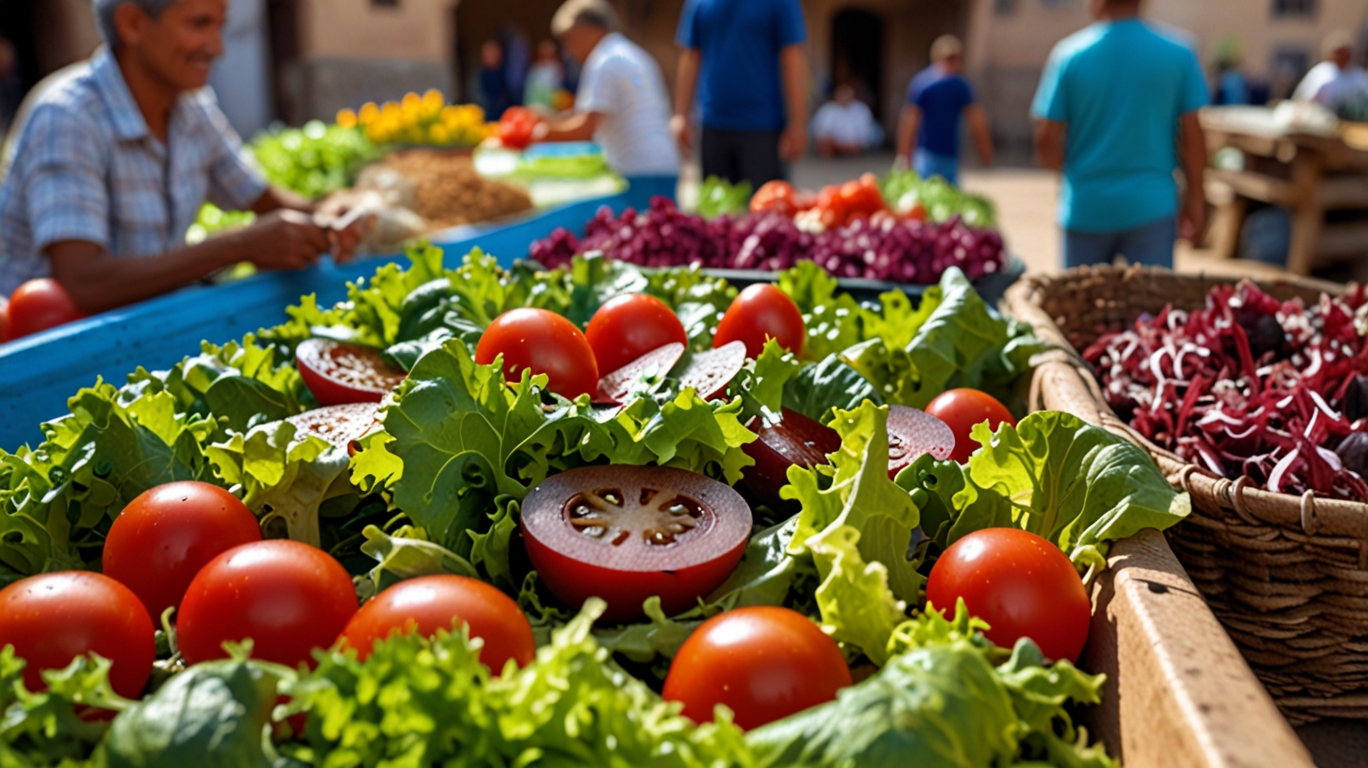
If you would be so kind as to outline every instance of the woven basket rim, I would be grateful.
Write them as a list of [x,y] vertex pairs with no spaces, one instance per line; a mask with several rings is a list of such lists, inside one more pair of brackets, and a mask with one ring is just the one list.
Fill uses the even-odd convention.
[[[1079,267],[1059,274],[1028,274],[1011,287],[1003,298],[1009,312],[1032,326],[1038,336],[1050,346],[1050,350],[1036,360],[1035,364],[1057,366],[1055,384],[1078,391],[1060,393],[1060,399],[1082,406],[1078,415],[1140,445],[1153,457],[1173,485],[1197,497],[1204,497],[1235,513],[1252,525],[1298,525],[1309,536],[1337,536],[1358,541],[1360,568],[1368,568],[1368,503],[1318,497],[1309,492],[1302,495],[1273,492],[1251,486],[1246,478],[1227,479],[1183,459],[1143,437],[1110,409],[1092,370],[1042,305],[1047,294],[1059,286],[1099,281],[1175,280],[1196,282],[1207,286],[1237,283],[1239,279],[1198,274],[1180,274],[1159,267],[1120,266]],[[1247,279],[1262,289],[1292,288],[1302,292],[1341,294],[1345,286],[1320,280],[1290,276],[1273,280]],[[1061,371],[1072,368],[1072,376]],[[1034,404],[1041,393],[1033,393]]]

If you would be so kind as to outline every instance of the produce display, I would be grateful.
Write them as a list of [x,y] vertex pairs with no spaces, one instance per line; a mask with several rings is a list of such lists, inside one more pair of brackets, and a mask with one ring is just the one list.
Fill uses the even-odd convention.
[[[1117,764],[1073,724],[1074,707],[1098,702],[1104,679],[1073,667],[1087,632],[1085,584],[1103,567],[1109,542],[1181,521],[1189,508],[1139,447],[1061,412],[1022,413],[1016,386],[1041,342],[984,303],[962,271],[951,268],[915,304],[899,290],[859,304],[823,268],[806,261],[744,291],[690,267],[646,271],[624,261],[582,256],[555,270],[523,261],[506,270],[478,250],[448,270],[438,248],[415,248],[408,269],[386,264],[333,308],[304,297],[283,324],[187,358],[168,371],[136,370],[121,388],[101,381],[70,399],[71,414],[44,425],[45,442],[0,457],[0,765],[165,766],[205,764],[303,766],[468,765],[849,766],[1065,764],[1100,768]],[[964,565],[971,549],[1014,578],[984,577]],[[966,430],[977,449],[953,461]]]
[[335,116],[338,128],[350,130],[358,129],[372,142],[378,145],[404,145],[434,147],[474,147],[496,132],[495,126],[486,122],[484,110],[477,104],[448,104],[443,94],[434,88],[421,95],[411,92],[405,95],[400,102],[387,102],[381,105],[369,101],[357,110],[343,109]]
[[470,158],[435,150],[414,149],[393,152],[368,166],[358,177],[355,186],[358,191],[374,191],[386,194],[386,202],[398,205],[421,216],[427,232],[465,224],[491,221],[531,210],[532,202],[526,191],[515,185],[484,177],[477,173]]
[[824,190],[817,196],[797,192],[783,181],[766,184],[750,199],[748,212],[732,213],[740,199],[716,179],[705,186],[699,208],[713,216],[685,214],[665,197],[652,200],[649,210],[638,212],[629,208],[618,215],[605,206],[589,221],[582,239],[563,227],[531,246],[530,257],[550,267],[566,265],[577,255],[596,251],[618,260],[649,267],[700,266],[705,268],[780,271],[804,261],[815,262],[834,276],[931,285],[953,266],[974,279],[1006,269],[1007,256],[1002,238],[994,229],[972,227],[956,214],[940,222],[928,221],[920,202],[906,212],[886,207],[876,179],[868,174],[864,179]]
[[1309,490],[1329,498],[1368,501],[1368,384],[1368,348],[1363,344],[1368,301],[1361,286],[1339,297],[1324,296],[1310,308],[1298,300],[1280,302],[1248,282],[1212,288],[1203,308],[1189,312],[1168,307],[1157,316],[1139,318],[1132,329],[1103,336],[1084,352],[1084,358],[1097,369],[1108,404],[1146,438],[1218,476],[1234,479],[1244,476],[1268,491],[1301,494]]

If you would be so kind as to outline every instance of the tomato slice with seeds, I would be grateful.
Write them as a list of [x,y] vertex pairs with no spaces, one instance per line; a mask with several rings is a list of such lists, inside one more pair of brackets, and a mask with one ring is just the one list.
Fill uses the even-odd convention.
[[287,418],[296,427],[297,438],[307,435],[316,436],[338,447],[346,448],[351,456],[356,454],[356,442],[379,425],[379,405],[375,403],[353,403],[315,409]]
[[644,600],[659,595],[665,615],[676,615],[695,605],[697,600],[721,585],[735,568],[748,544],[752,523],[751,509],[730,486],[697,474],[673,468],[621,466],[598,466],[574,470],[550,477],[531,491],[522,506],[522,527],[528,555],[547,587],[561,600],[577,610],[588,597],[597,596],[609,603],[602,621],[623,622],[642,616]]
[[634,361],[603,377],[599,380],[597,393],[593,399],[594,404],[619,404],[629,399],[635,394],[649,388],[664,377],[681,359],[685,350],[685,345],[681,343],[668,343],[644,355]]
[[756,462],[743,471],[743,486],[758,502],[777,510],[796,506],[796,502],[782,500],[778,492],[787,482],[787,468],[796,465],[806,468],[829,463],[828,455],[839,451],[841,444],[840,436],[835,430],[788,408],[782,408],[779,419],[765,419],[757,415],[747,424],[747,428],[756,433],[759,439],[745,445],[742,450]]
[[734,341],[711,350],[696,353],[680,375],[681,387],[693,387],[702,399],[710,401],[724,395],[727,386],[744,367],[747,356],[747,347],[742,341]]
[[897,405],[890,405],[888,414],[889,454],[889,475],[894,478],[897,473],[924,454],[929,453],[936,459],[942,461],[949,459],[955,450],[957,440],[954,431],[942,420],[918,409]]
[[327,339],[313,338],[302,342],[296,349],[297,367],[307,387],[322,406],[369,402],[379,402],[405,378],[406,373],[386,362],[378,350],[360,345],[343,343]]

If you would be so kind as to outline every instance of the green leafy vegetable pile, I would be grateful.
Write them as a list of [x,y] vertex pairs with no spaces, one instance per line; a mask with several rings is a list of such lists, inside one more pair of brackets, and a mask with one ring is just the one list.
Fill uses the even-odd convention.
[[[1037,531],[1069,554],[1080,571],[1104,567],[1107,542],[1181,520],[1189,506],[1135,446],[1065,414],[1040,413],[974,438],[984,446],[965,466],[924,457],[890,480],[886,404],[921,405],[947,387],[972,386],[1008,400],[1040,345],[1023,326],[994,313],[954,269],[915,306],[899,291],[866,306],[837,291],[835,280],[810,263],[778,275],[778,285],[801,308],[810,336],[801,358],[771,342],[732,383],[727,398],[707,403],[669,373],[619,410],[550,394],[541,375],[505,384],[500,365],[475,363],[470,350],[495,316],[519,306],[548,308],[583,326],[603,302],[624,292],[648,292],[679,314],[694,352],[710,347],[712,330],[738,291],[726,282],[688,269],[647,270],[591,257],[548,272],[525,262],[506,270],[478,250],[448,269],[438,248],[417,248],[407,270],[391,264],[349,287],[348,301],[328,309],[306,296],[280,325],[223,347],[209,346],[165,372],[136,371],[122,388],[100,382],[70,399],[71,414],[44,426],[44,443],[0,455],[0,585],[43,571],[98,567],[103,538],[118,511],[139,493],[170,480],[199,479],[228,487],[244,499],[268,532],[318,544],[349,568],[363,597],[414,575],[452,573],[484,579],[519,599],[543,646],[530,667],[494,677],[476,662],[478,643],[459,635],[391,639],[363,663],[338,651],[319,652],[315,671],[289,670],[238,657],[177,672],[140,703],[121,701],[108,690],[100,660],[78,659],[69,670],[46,673],[51,692],[31,695],[19,681],[21,662],[0,653],[0,765],[183,765],[207,754],[230,766],[528,765],[829,766],[864,765],[1009,765],[1021,760],[1108,767],[1068,718],[1065,704],[1096,702],[1102,682],[1063,663],[1049,666],[1029,641],[1007,655],[984,640],[961,608],[954,621],[921,609],[926,576],[939,553],[962,535],[991,525]],[[748,420],[787,407],[834,427],[842,445],[825,466],[791,468],[781,495],[800,509],[792,516],[762,507],[741,563],[722,586],[682,614],[667,617],[652,597],[643,620],[620,626],[595,625],[597,605],[576,613],[550,596],[517,548],[520,503],[534,485],[555,472],[595,463],[675,465],[735,484],[750,463]],[[726,718],[697,728],[651,690],[691,630],[716,613],[747,605],[782,605],[808,615],[838,642],[849,661],[878,670],[833,702],[744,735]],[[357,456],[301,434],[285,419],[317,405],[292,366],[295,346],[315,335],[376,347],[409,375],[383,406],[383,428],[364,439]],[[292,714],[305,714],[303,740],[272,741]],[[123,712],[109,725],[74,715],[88,703]]]
[[885,201],[894,210],[909,211],[919,204],[923,206],[930,221],[941,223],[958,215],[970,227],[988,228],[996,226],[996,212],[993,203],[985,197],[969,194],[937,175],[925,180],[912,170],[900,171],[894,170],[881,179],[880,186]]
[[269,182],[312,199],[319,199],[334,191],[351,185],[362,168],[382,154],[382,149],[370,141],[363,132],[312,120],[301,128],[282,128],[261,134],[253,139],[249,147]]
[[748,212],[753,189],[751,182],[744,181],[734,184],[716,176],[708,176],[700,187],[697,214],[709,220],[725,215],[735,216]]

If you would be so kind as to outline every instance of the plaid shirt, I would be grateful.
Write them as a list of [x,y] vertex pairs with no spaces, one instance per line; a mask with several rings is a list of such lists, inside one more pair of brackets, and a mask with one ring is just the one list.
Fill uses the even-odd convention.
[[50,275],[50,264],[43,250],[55,242],[75,240],[97,243],[116,256],[152,256],[183,246],[185,234],[205,199],[225,209],[247,209],[268,189],[266,183],[242,151],[241,142],[218,107],[210,88],[183,95],[172,110],[168,131],[170,150],[150,132],[113,56],[106,50],[95,55],[90,64],[40,95],[17,139],[11,168],[0,190],[0,295],[7,295],[26,280]]

